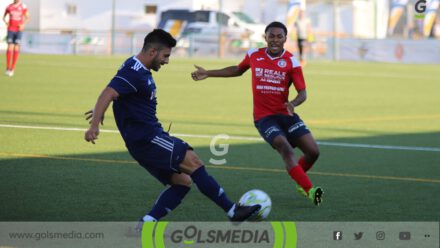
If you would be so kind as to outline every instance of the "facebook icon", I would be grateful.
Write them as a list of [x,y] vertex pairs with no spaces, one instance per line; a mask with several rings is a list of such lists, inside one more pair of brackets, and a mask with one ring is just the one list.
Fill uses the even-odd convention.
[[342,231],[334,231],[333,234],[333,239],[336,240],[342,240]]

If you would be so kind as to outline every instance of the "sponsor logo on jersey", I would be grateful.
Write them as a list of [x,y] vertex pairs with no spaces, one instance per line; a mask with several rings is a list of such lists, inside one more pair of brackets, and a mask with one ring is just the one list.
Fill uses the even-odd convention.
[[255,68],[256,77],[262,77],[263,75],[263,70],[264,72],[263,68]]
[[277,87],[265,85],[257,85],[256,88],[258,90],[272,91],[277,92],[284,92],[285,90],[285,88],[283,87]]
[[[303,122],[299,122],[295,124],[290,127],[289,126],[288,132],[291,133],[295,131],[301,127],[303,127],[304,126],[305,128],[305,124]],[[306,128],[307,130],[307,127]]]
[[270,135],[274,132],[278,132],[280,131],[276,126],[272,126],[268,128],[265,132],[265,134],[266,138],[270,137]]

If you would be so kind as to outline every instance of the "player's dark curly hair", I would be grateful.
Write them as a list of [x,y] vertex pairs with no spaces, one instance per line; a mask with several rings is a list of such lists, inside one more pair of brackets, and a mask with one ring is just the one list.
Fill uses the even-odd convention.
[[176,41],[171,35],[171,34],[161,29],[154,29],[153,31],[147,34],[144,40],[144,42],[142,50],[145,51],[152,47],[154,47],[160,50],[162,47],[172,48],[176,46]]
[[266,34],[268,30],[268,29],[274,27],[278,28],[282,28],[284,31],[286,36],[287,34],[287,30],[286,26],[283,23],[275,21],[266,26],[265,31]]

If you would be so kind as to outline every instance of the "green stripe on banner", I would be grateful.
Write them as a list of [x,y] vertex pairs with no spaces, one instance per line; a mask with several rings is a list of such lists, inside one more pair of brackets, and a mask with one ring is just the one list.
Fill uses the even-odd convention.
[[153,237],[154,227],[156,223],[154,222],[145,222],[143,225],[142,232],[142,236],[141,240],[142,244],[142,248],[154,248],[153,239]]
[[296,248],[297,246],[297,235],[296,226],[294,222],[283,222],[284,226],[285,234],[285,248]]
[[274,244],[273,248],[283,248],[284,243],[284,239],[283,228],[281,222],[270,222],[272,226],[274,233]]
[[157,224],[155,231],[155,242],[156,248],[165,248],[164,239],[164,234],[166,227],[167,226],[169,222],[162,222],[158,221]]

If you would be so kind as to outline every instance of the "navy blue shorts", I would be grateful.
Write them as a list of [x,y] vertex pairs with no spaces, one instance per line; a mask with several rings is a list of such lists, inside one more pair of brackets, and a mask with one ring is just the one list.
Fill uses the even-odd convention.
[[294,116],[280,114],[263,117],[254,123],[259,132],[266,142],[272,145],[273,140],[276,136],[281,135],[285,136],[289,142],[293,146],[291,147],[296,147],[296,143],[298,138],[311,132],[309,130],[304,123],[297,114],[292,115]]
[[181,139],[171,136],[165,132],[154,137],[150,142],[146,141],[138,142],[127,147],[132,157],[153,176],[165,185],[170,184],[170,178],[173,173],[181,173],[179,167],[185,157],[187,150],[192,150],[192,147]]
[[7,43],[10,44],[20,44],[21,42],[22,34],[23,33],[19,31],[19,32],[8,31],[7,34]]

